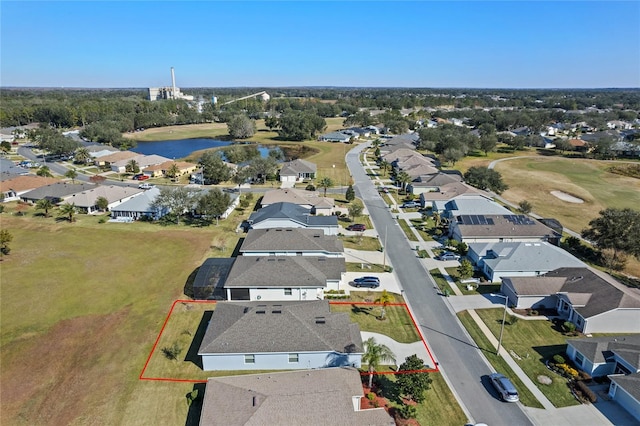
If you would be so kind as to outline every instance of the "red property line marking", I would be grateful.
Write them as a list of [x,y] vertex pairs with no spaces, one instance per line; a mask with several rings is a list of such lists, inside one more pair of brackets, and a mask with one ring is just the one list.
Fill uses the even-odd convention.
[[[142,370],[139,376],[139,380],[188,383],[206,383],[208,380],[192,379],[164,378],[148,377],[144,377],[144,374],[156,349],[164,331],[175,308],[176,304],[180,303],[205,304],[215,304],[217,301],[197,300],[192,300],[176,299],[173,303],[170,309],[159,333],[149,354]],[[407,312],[414,326],[418,331],[421,340],[433,364],[436,364],[431,352],[428,346],[420,333],[414,318],[406,303],[390,303],[386,306],[402,306]],[[378,375],[421,373],[439,372],[438,366],[434,369],[412,370],[392,372],[361,372],[360,374],[364,376],[369,374]],[[373,302],[354,302],[330,301],[329,304],[342,305],[381,305]]]

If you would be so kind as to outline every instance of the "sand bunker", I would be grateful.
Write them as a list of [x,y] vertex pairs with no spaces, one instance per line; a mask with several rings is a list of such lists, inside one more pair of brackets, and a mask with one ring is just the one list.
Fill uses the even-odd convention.
[[577,204],[584,203],[584,200],[573,196],[564,192],[555,190],[550,192],[552,195],[564,201]]

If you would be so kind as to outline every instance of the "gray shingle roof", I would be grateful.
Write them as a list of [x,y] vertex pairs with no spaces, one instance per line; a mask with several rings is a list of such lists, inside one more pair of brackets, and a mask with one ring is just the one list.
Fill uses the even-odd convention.
[[637,400],[640,400],[640,373],[635,373],[630,375],[620,376],[610,376],[611,380]]
[[364,396],[359,372],[351,368],[328,368],[324,369],[249,375],[210,378],[207,383],[199,424],[210,426],[270,425],[287,426],[339,426],[345,425],[362,426],[391,426],[396,424],[383,408],[355,411],[353,404],[353,396]]
[[256,224],[265,220],[274,218],[289,219],[302,225],[311,227],[316,226],[338,226],[338,221],[336,216],[314,216],[309,214],[309,209],[291,203],[279,202],[270,205],[260,209],[256,212],[252,213],[249,218],[249,223]]
[[335,258],[308,256],[238,256],[229,274],[225,284],[225,288],[255,288],[259,287],[276,288],[302,287],[321,288],[325,287],[328,280],[337,280],[341,279],[341,273],[346,272],[345,258]]
[[297,177],[299,173],[316,173],[317,168],[316,164],[310,162],[305,160],[297,159],[290,162],[284,163],[282,168],[280,171],[280,176],[288,176],[292,175]]
[[219,302],[213,313],[199,350],[197,354],[232,354],[318,352],[334,351],[340,353],[363,353],[363,348],[359,326],[351,322],[348,313],[331,313],[328,301],[272,302]]
[[460,218],[456,218],[455,226],[457,226],[463,239],[471,239],[475,237],[489,237],[502,238],[525,237],[550,237],[554,235],[554,231],[542,224],[536,221],[529,224],[521,224],[515,223],[509,219],[518,215],[478,215],[485,217],[486,221],[493,220],[493,224],[465,224],[459,222]]
[[[585,303],[585,306],[574,306],[574,308],[582,317],[587,318],[619,308],[640,309],[640,290],[629,288],[624,286],[605,274],[588,268],[560,268],[537,277],[522,278],[517,276],[508,278],[510,284],[516,291],[518,295],[537,294],[535,295],[565,293],[568,299],[580,305]],[[536,293],[531,293],[533,286],[537,286]]]
[[267,229],[255,229],[249,230],[240,249],[240,252],[254,251],[271,252],[277,251],[298,252],[316,252],[343,253],[344,249],[342,241],[335,236],[324,235],[322,230],[299,228],[269,228]]
[[261,205],[266,207],[267,206],[278,203],[289,203],[304,206],[314,206],[312,207],[327,206],[330,208],[335,205],[335,200],[328,198],[319,196],[317,192],[293,188],[280,188],[277,189],[266,191],[261,201]]
[[21,198],[25,200],[39,200],[47,198],[50,199],[62,199],[71,195],[77,193],[95,188],[97,185],[86,183],[79,183],[75,184],[70,182],[58,182],[53,184],[38,188],[21,195]]
[[607,352],[613,352],[637,369],[640,369],[640,335],[625,335],[621,336],[593,337],[589,338],[567,339],[567,343],[575,348],[588,359],[596,363],[602,363],[606,361]]

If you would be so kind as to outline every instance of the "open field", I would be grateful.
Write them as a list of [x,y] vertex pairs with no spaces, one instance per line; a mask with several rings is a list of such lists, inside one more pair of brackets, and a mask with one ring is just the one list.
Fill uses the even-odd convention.
[[[221,250],[210,247],[220,244],[229,246],[225,255],[229,255],[238,238],[234,233],[224,232],[222,227],[199,228],[140,223],[130,224],[99,223],[99,217],[79,215],[76,223],[58,222],[54,218],[34,217],[29,209],[24,217],[5,213],[1,214],[2,228],[12,233],[11,254],[0,263],[1,275],[0,319],[2,324],[0,339],[2,366],[0,373],[2,423],[18,425],[58,425],[95,423],[96,418],[103,424],[184,424],[188,410],[184,395],[194,387],[190,384],[167,384],[138,381],[138,377],[171,303],[180,296],[191,275],[206,257],[222,255]],[[8,211],[16,211],[16,203],[8,203]]]
[[[520,320],[512,325],[505,325],[502,343],[507,350],[514,351],[521,359],[515,361],[535,384],[537,375],[547,375],[553,379],[553,383],[547,386],[543,385],[538,386],[548,399],[557,407],[563,407],[579,404],[569,391],[566,379],[548,370],[543,362],[556,354],[564,355],[566,348],[566,337],[554,329],[551,321],[537,320]],[[475,311],[492,332],[497,339],[499,335],[503,313],[503,309],[481,309]]]
[[[578,232],[587,227],[589,221],[597,216],[599,211],[608,207],[617,208],[638,208],[640,204],[640,180],[608,172],[607,169],[615,162],[583,159],[537,157],[508,160],[498,163],[494,168],[502,174],[504,182],[509,185],[509,189],[502,194],[504,198],[515,203],[526,200],[533,204],[533,211],[541,216],[557,218],[563,225]],[[570,203],[553,196],[550,192],[555,190],[561,191],[584,200],[582,204]]]
[[[516,159],[500,162],[494,168],[501,173],[505,182],[509,185],[509,189],[502,194],[504,198],[516,204],[526,199],[533,205],[533,212],[543,217],[557,218],[564,226],[579,233],[588,226],[589,221],[598,216],[599,212],[607,208],[631,208],[637,210],[640,205],[640,179],[612,173],[606,170],[614,164],[623,164],[628,163],[623,161],[602,161],[538,156],[540,157]],[[640,261],[630,257],[624,272],[634,276],[640,276]],[[552,195],[550,191],[560,191],[584,200],[581,204],[564,201]]]

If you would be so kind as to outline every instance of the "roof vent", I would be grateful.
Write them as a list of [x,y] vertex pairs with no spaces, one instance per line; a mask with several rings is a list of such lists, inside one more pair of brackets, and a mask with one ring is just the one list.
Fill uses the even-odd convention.
[[277,314],[281,314],[282,312],[283,311],[279,309],[277,310],[272,310],[272,312],[270,313]]
[[318,324],[325,324],[326,322],[326,318],[324,317],[316,317],[315,319],[315,323]]
[[264,310],[258,310],[257,309],[256,314],[266,314],[266,311]]

